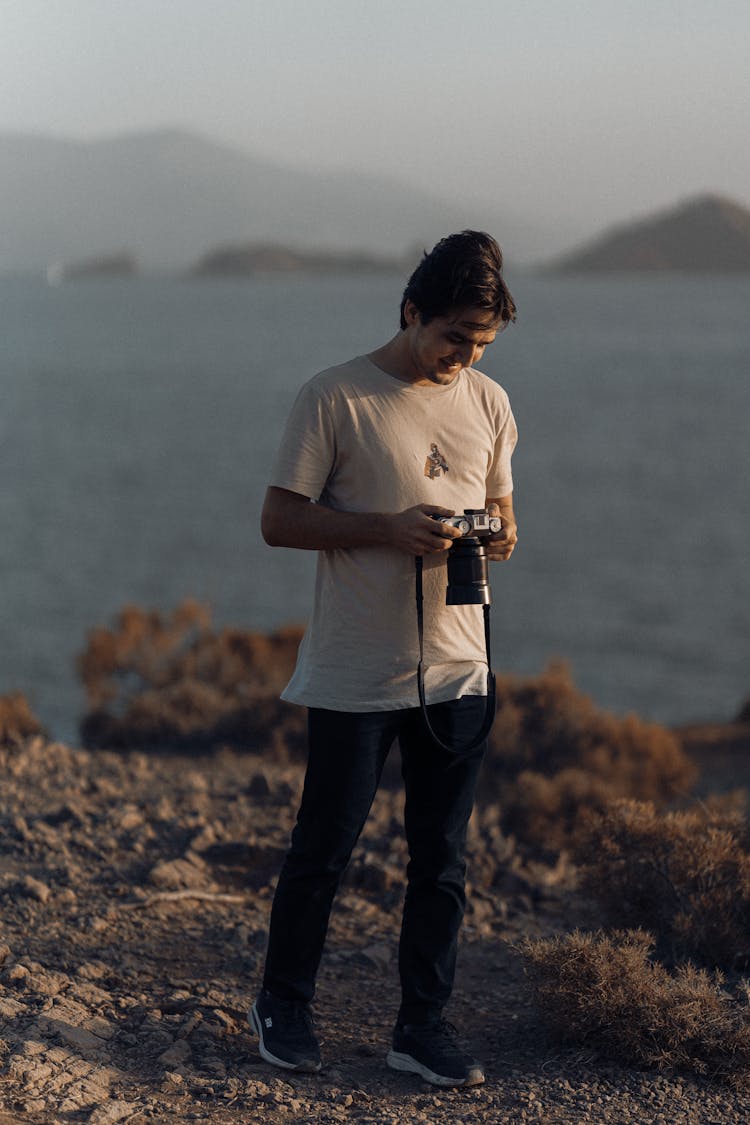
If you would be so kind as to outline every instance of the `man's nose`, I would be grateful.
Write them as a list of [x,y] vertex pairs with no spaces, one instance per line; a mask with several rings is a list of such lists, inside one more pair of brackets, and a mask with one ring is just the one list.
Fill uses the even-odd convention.
[[473,345],[465,344],[463,345],[456,345],[454,348],[453,357],[456,361],[460,362],[463,367],[470,366],[474,356],[474,350]]
[[471,343],[467,343],[460,348],[459,351],[461,362],[464,367],[468,367],[473,366],[475,360],[479,358],[481,350]]

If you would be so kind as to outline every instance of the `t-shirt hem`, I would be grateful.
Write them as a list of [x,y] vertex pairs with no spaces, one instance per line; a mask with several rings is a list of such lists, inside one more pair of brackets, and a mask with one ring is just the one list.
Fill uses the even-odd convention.
[[[412,696],[383,699],[354,701],[331,696],[323,696],[302,691],[289,691],[285,689],[280,697],[283,701],[302,706],[344,712],[366,712],[400,710],[420,707],[420,703],[417,693]],[[486,697],[486,691],[470,687],[465,688],[455,685],[447,689],[427,693],[427,705],[446,702],[466,696],[475,696]]]

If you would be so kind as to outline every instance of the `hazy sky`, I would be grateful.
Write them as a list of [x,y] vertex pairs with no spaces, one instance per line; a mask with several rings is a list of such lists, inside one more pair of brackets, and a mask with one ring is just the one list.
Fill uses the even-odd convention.
[[661,206],[698,191],[718,190],[750,205],[750,0],[463,0],[101,0],[0,0],[0,129],[90,138],[121,132],[181,124],[274,160],[305,167],[348,167],[389,173],[451,199],[495,199],[507,213],[580,231]]

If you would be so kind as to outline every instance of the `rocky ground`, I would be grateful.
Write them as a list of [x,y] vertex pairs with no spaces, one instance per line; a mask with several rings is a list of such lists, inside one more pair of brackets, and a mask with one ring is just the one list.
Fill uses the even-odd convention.
[[299,768],[228,750],[200,757],[76,750],[35,738],[0,752],[2,839],[0,846],[0,1122],[241,1122],[500,1123],[727,1125],[750,1121],[750,1096],[707,1081],[631,1071],[589,1054],[553,1048],[527,993],[514,944],[520,937],[571,928],[586,917],[569,866],[526,863],[499,831],[491,809],[472,823],[471,903],[461,949],[457,985],[449,1014],[487,1068],[487,1083],[465,1092],[437,1090],[418,1079],[388,1071],[384,1060],[397,1001],[395,955],[404,859],[398,792],[382,790],[336,906],[314,1009],[326,1065],[318,1076],[288,1077],[261,1061],[245,1018],[261,969],[272,888],[293,819],[300,783]]

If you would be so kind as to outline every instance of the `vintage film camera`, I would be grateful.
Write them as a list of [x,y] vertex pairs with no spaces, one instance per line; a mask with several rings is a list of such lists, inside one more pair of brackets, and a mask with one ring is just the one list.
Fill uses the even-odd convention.
[[480,604],[491,605],[491,599],[485,542],[502,536],[502,520],[498,517],[491,517],[486,509],[466,509],[462,515],[447,517],[432,517],[440,522],[457,528],[461,533],[461,538],[454,539],[449,550],[447,563],[448,581],[446,593],[446,605]]

